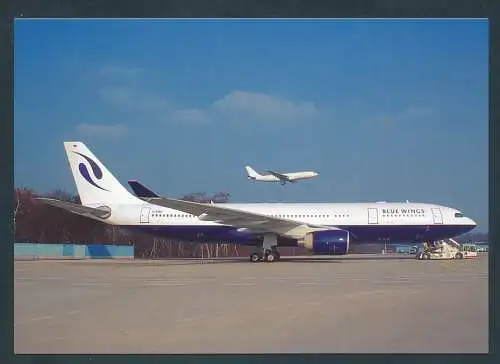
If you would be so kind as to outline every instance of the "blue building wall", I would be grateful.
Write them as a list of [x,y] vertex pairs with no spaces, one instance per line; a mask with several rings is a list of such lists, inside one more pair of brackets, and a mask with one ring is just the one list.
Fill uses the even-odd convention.
[[85,257],[94,259],[99,258],[103,259],[124,258],[134,258],[134,247],[129,245],[102,245],[94,244],[92,245],[85,245]]
[[20,259],[107,259],[134,259],[134,247],[129,245],[111,245],[89,244],[49,244],[27,243],[15,243],[14,248],[14,257]]
[[409,253],[411,248],[411,246],[398,245],[400,246],[396,246],[396,253]]

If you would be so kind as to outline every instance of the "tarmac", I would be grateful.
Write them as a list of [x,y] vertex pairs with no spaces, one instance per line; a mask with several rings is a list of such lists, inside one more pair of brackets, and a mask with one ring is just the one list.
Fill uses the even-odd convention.
[[93,260],[77,261],[15,261],[15,285],[14,348],[16,353],[71,353],[88,354],[111,353],[476,353],[488,353],[488,256],[482,254],[479,259],[443,261],[421,261],[401,257],[352,255],[344,257],[283,257],[282,261],[273,263],[250,263],[247,259],[126,261]]

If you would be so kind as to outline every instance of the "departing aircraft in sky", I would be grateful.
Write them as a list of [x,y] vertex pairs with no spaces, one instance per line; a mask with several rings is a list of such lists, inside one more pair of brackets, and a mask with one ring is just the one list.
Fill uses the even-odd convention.
[[41,202],[105,223],[154,235],[204,243],[210,242],[246,244],[257,248],[250,256],[252,262],[279,260],[278,246],[303,246],[315,254],[332,255],[346,255],[350,244],[372,243],[377,241],[418,243],[448,239],[476,228],[476,223],[457,209],[433,204],[407,202],[395,203],[221,203],[197,203],[161,196],[136,181],[132,181],[135,196],[123,186],[82,142],[63,142],[81,202],[77,204],[48,198],[38,198]]
[[256,181],[271,182],[280,182],[281,185],[285,185],[287,181],[288,182],[294,183],[299,180],[306,179],[310,179],[318,176],[318,173],[313,171],[294,172],[288,173],[278,173],[267,169],[268,175],[262,175],[258,173],[250,166],[246,166],[247,175],[248,179]]

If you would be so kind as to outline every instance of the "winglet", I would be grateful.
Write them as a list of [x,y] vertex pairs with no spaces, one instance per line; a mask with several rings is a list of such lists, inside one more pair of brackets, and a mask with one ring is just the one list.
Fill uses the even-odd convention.
[[129,180],[128,183],[129,185],[132,189],[135,195],[140,198],[149,198],[158,197],[160,196],[136,180]]

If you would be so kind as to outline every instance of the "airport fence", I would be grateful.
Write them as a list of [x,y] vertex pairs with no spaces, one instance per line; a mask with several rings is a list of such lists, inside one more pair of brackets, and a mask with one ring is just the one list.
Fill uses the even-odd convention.
[[134,260],[134,246],[130,245],[116,245],[94,244],[52,244],[30,243],[14,243],[14,260],[32,260],[55,259],[127,259]]

